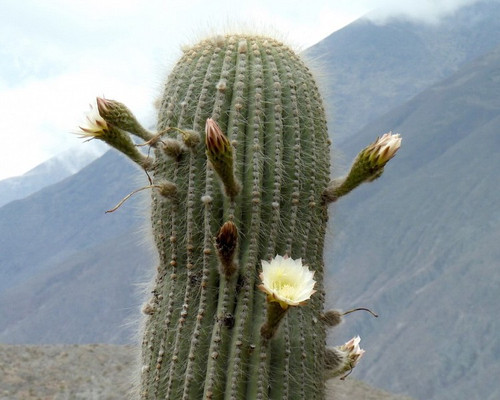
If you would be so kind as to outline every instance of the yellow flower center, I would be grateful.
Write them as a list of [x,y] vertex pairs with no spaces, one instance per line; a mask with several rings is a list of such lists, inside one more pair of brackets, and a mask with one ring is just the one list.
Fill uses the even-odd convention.
[[296,295],[296,287],[288,284],[284,284],[279,287],[275,287],[275,289],[279,295],[287,299],[294,300]]
[[277,268],[273,273],[272,285],[272,289],[281,296],[288,299],[292,300],[296,297],[297,287],[297,280],[289,273],[291,272],[284,268]]

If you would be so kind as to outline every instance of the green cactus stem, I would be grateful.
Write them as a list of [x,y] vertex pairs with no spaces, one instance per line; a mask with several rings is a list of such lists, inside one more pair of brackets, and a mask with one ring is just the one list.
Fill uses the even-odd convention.
[[[330,188],[329,140],[322,100],[310,70],[294,52],[275,40],[259,36],[227,35],[206,40],[186,50],[168,78],[160,104],[156,136],[141,128],[126,107],[116,102],[100,102],[103,113],[88,130],[100,131],[105,124],[116,124],[147,141],[155,155],[149,169],[152,191],[152,228],[159,258],[156,277],[151,290],[152,296],[143,307],[144,315],[140,384],[137,395],[139,399],[212,400],[262,399],[319,400],[326,398],[323,378],[332,367],[325,345],[326,328],[341,321],[338,313],[325,320],[323,276],[324,272],[323,249],[327,219],[327,203],[341,194]],[[278,303],[268,303],[279,309],[275,319],[269,312],[266,294],[259,290],[262,260],[270,261],[278,255],[303,262],[310,270],[315,282],[310,299],[298,302],[284,312]],[[366,157],[379,168],[391,155],[378,146]],[[111,141],[114,146],[142,165],[145,157],[131,154],[130,144],[125,150]]]
[[[177,186],[177,197],[168,202],[153,195],[152,220],[154,233],[160,256],[160,264],[150,304],[155,304],[154,313],[147,315],[144,333],[142,362],[144,366],[140,394],[142,399],[247,399],[251,398],[296,399],[324,398],[324,385],[320,377],[324,368],[325,326],[317,322],[324,303],[322,251],[327,215],[322,195],[329,181],[329,142],[322,101],[309,69],[290,49],[272,39],[234,35],[206,40],[186,51],[166,83],[159,113],[158,133],[170,126],[205,134],[207,119],[214,120],[223,136],[191,148],[173,162],[157,149],[153,171],[154,180],[168,180]],[[274,338],[267,342],[259,333],[266,316],[266,296],[257,289],[261,260],[269,260],[277,254],[303,259],[316,273],[318,291],[307,304],[289,311]],[[239,269],[235,273],[221,274],[219,251],[214,240],[226,221],[231,221],[238,230],[238,246],[234,257]],[[222,174],[216,158],[212,156],[214,148],[224,154]],[[171,130],[165,136],[174,139],[178,136]]]

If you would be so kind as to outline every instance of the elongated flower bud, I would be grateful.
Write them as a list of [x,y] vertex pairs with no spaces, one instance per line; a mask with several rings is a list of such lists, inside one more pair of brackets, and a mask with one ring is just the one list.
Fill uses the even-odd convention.
[[236,270],[235,258],[238,239],[238,231],[236,225],[232,221],[228,221],[222,225],[215,240],[216,247],[220,262],[221,272],[226,278],[230,278]]
[[108,123],[113,125],[118,128],[131,133],[147,141],[152,139],[154,135],[141,126],[133,114],[124,104],[117,101],[97,97],[96,100],[99,113],[102,118]]
[[216,172],[224,185],[226,193],[230,198],[234,198],[240,191],[240,186],[234,174],[234,169],[233,150],[231,144],[218,125],[213,119],[208,118],[206,122],[205,136],[206,152],[208,158],[213,168]]
[[148,170],[151,166],[151,160],[143,154],[137,149],[129,135],[124,131],[109,123],[102,117],[98,111],[96,106],[91,105],[91,110],[87,113],[85,126],[80,126],[80,138],[98,139],[103,141],[126,155],[131,159],[142,167]]

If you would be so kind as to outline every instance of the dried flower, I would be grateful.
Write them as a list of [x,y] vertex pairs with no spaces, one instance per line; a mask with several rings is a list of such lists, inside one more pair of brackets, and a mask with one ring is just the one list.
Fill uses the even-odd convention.
[[262,283],[258,288],[266,293],[268,302],[278,302],[283,309],[287,309],[290,306],[296,306],[304,304],[311,296],[316,291],[313,289],[316,282],[313,278],[315,272],[309,270],[307,266],[303,266],[301,259],[294,260],[286,256],[284,257],[277,255],[274,259],[269,262],[262,260],[262,272],[260,276]]
[[357,363],[362,356],[366,350],[361,349],[359,345],[360,341],[361,340],[359,336],[356,336],[343,345],[339,347],[340,350],[346,352],[349,359],[351,368],[353,368]]
[[345,379],[357,364],[365,352],[359,345],[360,341],[360,337],[356,336],[343,345],[334,347],[327,347],[325,355],[325,367],[326,365],[325,375],[326,379],[337,377],[341,375],[340,379]]

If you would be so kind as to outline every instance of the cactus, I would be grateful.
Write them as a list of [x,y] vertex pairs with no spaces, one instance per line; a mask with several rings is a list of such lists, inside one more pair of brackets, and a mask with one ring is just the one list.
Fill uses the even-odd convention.
[[[156,134],[144,130],[126,107],[117,102],[98,99],[99,118],[95,128],[82,128],[84,135],[105,140],[148,171],[152,181],[152,228],[159,255],[159,263],[151,297],[142,309],[146,315],[143,329],[141,378],[137,396],[142,399],[325,399],[324,376],[331,375],[326,369],[346,368],[331,361],[347,356],[328,356],[339,353],[325,347],[326,329],[340,322],[341,313],[324,313],[323,252],[328,203],[347,193],[344,182],[362,183],[363,178],[330,182],[330,144],[322,100],[310,70],[293,51],[275,40],[257,36],[230,35],[208,39],[186,50],[168,78],[161,101]],[[271,261],[277,254],[301,262],[314,272],[315,292],[308,301],[283,310],[259,289],[262,260]],[[145,141],[155,150],[149,163],[133,149],[123,149],[123,139],[115,147],[112,138],[122,137],[126,130]],[[372,165],[365,181],[378,177]]]

